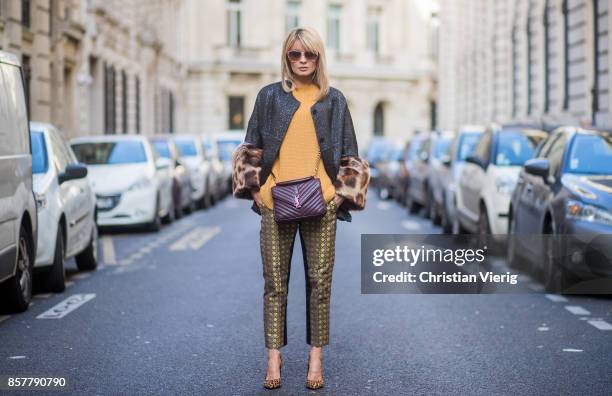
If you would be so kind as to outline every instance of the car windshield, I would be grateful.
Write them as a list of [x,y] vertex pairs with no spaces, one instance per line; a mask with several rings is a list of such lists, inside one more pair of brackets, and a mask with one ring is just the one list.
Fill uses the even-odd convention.
[[197,156],[197,151],[196,146],[194,141],[190,139],[179,139],[175,140],[176,145],[182,157],[183,156]]
[[434,158],[439,159],[447,152],[451,142],[451,139],[447,137],[443,137],[445,138],[440,138],[435,141],[434,147],[432,151]]
[[170,159],[171,157],[169,146],[168,142],[166,140],[162,139],[155,139],[153,140],[152,141],[153,145],[158,152],[161,157]]
[[140,163],[147,162],[147,159],[143,143],[139,141],[115,141],[113,142],[97,142],[75,143],[71,145],[79,162],[91,165],[104,165],[134,163]]
[[524,164],[524,162],[532,157],[536,148],[541,140],[546,136],[544,133],[536,133],[518,131],[504,131],[498,135],[497,150],[496,149],[495,165],[502,166],[519,166]]
[[470,132],[466,133],[462,133],[459,140],[457,153],[456,156],[456,160],[463,162],[472,152],[480,136],[480,132]]
[[217,143],[218,152],[219,158],[223,161],[230,161],[232,157],[232,154],[234,150],[241,142],[237,140],[218,140]]
[[30,136],[31,136],[32,153],[32,173],[37,174],[46,173],[48,166],[48,159],[45,142],[44,141],[44,136],[42,132],[32,132]]
[[567,166],[567,172],[571,173],[592,174],[612,174],[612,133],[606,133],[604,134],[581,134],[577,135],[572,145]]
[[390,142],[384,140],[376,141],[372,142],[369,148],[367,155],[368,162],[373,163],[384,161],[390,153],[391,146],[390,148]]

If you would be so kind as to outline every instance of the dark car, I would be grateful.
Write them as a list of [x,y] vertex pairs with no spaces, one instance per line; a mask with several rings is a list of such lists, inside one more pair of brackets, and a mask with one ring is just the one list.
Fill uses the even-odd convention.
[[550,291],[559,291],[568,286],[571,280],[612,276],[612,133],[571,127],[563,127],[554,131],[540,147],[535,158],[526,162],[520,173],[516,188],[512,196],[510,209],[509,234],[516,234],[509,238],[508,257],[510,264],[515,266],[526,260],[531,262],[543,276],[546,289]]
[[422,141],[416,155],[412,157],[411,166],[409,174],[409,188],[406,203],[410,213],[416,213],[421,207],[425,207],[425,214],[428,218],[432,216],[433,191],[431,187],[432,177],[432,173],[437,171],[441,164],[441,160],[447,150],[452,138],[452,133],[443,133],[433,132]]
[[445,187],[450,182],[451,176],[450,172],[451,156],[450,148],[456,133],[449,131],[433,136],[429,156],[429,166],[427,170],[427,190],[429,203],[427,206],[429,210],[426,214],[432,221],[436,225],[440,225],[442,220],[442,215],[444,203],[444,193]]
[[415,187],[421,179],[420,174],[426,166],[426,162],[424,161],[424,153],[428,152],[430,140],[429,135],[425,133],[418,133],[412,138],[406,154],[404,160],[405,167],[408,174],[404,188],[404,194],[405,198],[404,203],[408,208],[411,213],[416,213],[420,207],[413,197],[412,190],[419,187]]

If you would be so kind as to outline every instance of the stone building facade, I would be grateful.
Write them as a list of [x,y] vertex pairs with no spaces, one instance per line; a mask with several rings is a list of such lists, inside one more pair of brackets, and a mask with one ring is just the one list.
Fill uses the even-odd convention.
[[16,53],[22,60],[27,87],[30,118],[37,121],[50,122],[59,127],[67,137],[107,133],[153,133],[179,130],[181,121],[182,84],[186,71],[179,59],[179,30],[182,0],[0,0],[0,49]]
[[463,124],[485,123],[493,121],[502,123],[515,122],[544,123],[549,125],[570,124],[592,125],[604,128],[611,127],[612,102],[610,98],[612,58],[608,55],[612,42],[612,7],[609,0],[441,0],[439,100],[441,127],[455,128]]
[[205,1],[185,0],[186,15],[185,60],[188,71],[185,96],[186,130],[193,133],[205,133],[233,129],[244,129],[248,121],[258,89],[280,79],[281,45],[289,29],[298,26],[310,26],[317,30],[325,42],[331,84],[341,90],[347,97],[360,144],[365,144],[374,135],[383,135],[392,138],[405,138],[418,128],[429,128],[431,124],[432,105],[435,101],[435,65],[430,46],[431,13],[418,0],[211,0]]

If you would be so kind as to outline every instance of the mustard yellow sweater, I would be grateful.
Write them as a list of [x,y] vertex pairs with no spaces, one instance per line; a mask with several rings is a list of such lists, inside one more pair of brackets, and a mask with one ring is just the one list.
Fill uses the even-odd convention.
[[[270,174],[266,181],[260,188],[261,197],[265,205],[269,208],[273,208],[271,189],[275,184],[274,176],[278,182],[310,176],[314,175],[316,158],[319,151],[319,146],[313,121],[310,111],[311,106],[315,103],[319,88],[313,84],[309,84],[293,90],[294,97],[300,102],[300,106],[294,114],[280,148],[279,153],[274,163]],[[335,188],[325,170],[322,158],[320,158],[316,176],[320,179],[324,198],[328,204],[335,196]]]

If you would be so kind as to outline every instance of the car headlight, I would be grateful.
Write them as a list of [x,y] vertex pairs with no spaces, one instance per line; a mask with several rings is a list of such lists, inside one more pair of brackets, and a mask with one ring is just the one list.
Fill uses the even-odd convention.
[[41,210],[46,208],[47,206],[47,202],[46,195],[44,194],[36,193],[35,196],[35,198],[37,210]]
[[597,223],[612,225],[612,214],[610,211],[590,205],[585,204],[581,202],[572,200],[568,200],[566,205],[567,213],[567,217],[573,219]]
[[146,179],[141,179],[132,184],[128,189],[128,191],[132,191],[149,188],[152,184],[151,179],[145,178]]
[[515,184],[513,180],[505,178],[501,178],[496,180],[496,188],[498,192],[498,193],[502,194],[509,195],[511,194],[515,186]]

